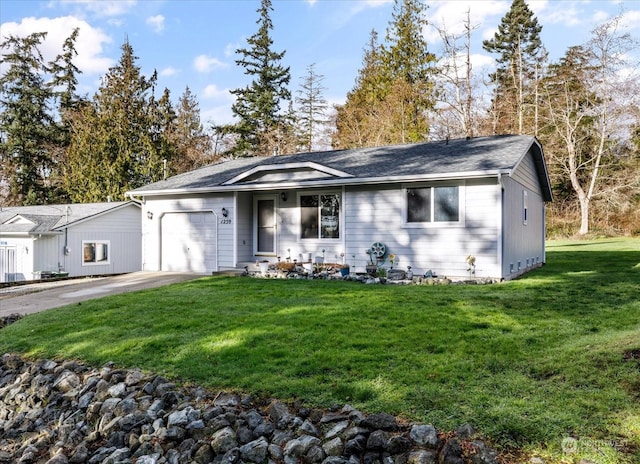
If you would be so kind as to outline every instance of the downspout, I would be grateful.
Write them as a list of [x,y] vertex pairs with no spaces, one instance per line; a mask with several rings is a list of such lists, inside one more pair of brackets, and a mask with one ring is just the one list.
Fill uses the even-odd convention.
[[503,279],[505,274],[504,263],[504,190],[504,186],[501,172],[498,172],[497,178],[497,182],[499,189],[499,196],[498,203],[499,207],[498,222],[497,253],[498,265],[500,272],[500,278]]

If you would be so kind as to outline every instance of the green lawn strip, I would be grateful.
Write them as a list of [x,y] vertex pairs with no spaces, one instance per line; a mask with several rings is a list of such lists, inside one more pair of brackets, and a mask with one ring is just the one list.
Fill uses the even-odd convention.
[[549,243],[547,265],[518,281],[488,286],[368,286],[345,282],[249,279],[226,277],[210,277],[158,289],[114,296],[32,315],[2,330],[0,352],[17,351],[34,357],[79,358],[97,366],[111,360],[120,365],[141,368],[214,388],[234,389],[286,399],[298,398],[317,406],[348,403],[370,412],[384,411],[447,429],[469,422],[498,444],[559,453],[562,437],[573,436],[609,441],[628,447],[617,459],[633,455],[632,446],[640,447],[640,364],[623,356],[626,351],[640,350],[640,240],[618,239],[592,242]]

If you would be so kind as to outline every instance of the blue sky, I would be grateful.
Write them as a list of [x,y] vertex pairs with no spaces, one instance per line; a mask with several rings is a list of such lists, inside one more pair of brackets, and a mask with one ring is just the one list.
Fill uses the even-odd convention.
[[[199,100],[203,124],[231,122],[232,97],[228,90],[245,86],[249,80],[235,63],[235,50],[246,45],[246,39],[257,31],[259,0],[0,0],[0,35],[24,35],[45,30],[49,35],[41,50],[47,61],[59,53],[62,43],[75,27],[79,27],[77,66],[82,70],[80,93],[92,96],[105,72],[120,59],[122,43],[128,38],[145,75],[151,75],[154,69],[159,73],[158,94],[167,86],[175,102],[187,85]],[[287,51],[282,63],[292,69],[290,89],[295,96],[309,65],[314,64],[316,73],[324,76],[325,98],[331,103],[341,103],[353,86],[371,30],[375,29],[383,39],[392,12],[393,0],[272,0],[274,9],[272,13],[274,51]],[[622,11],[625,18],[623,24],[633,36],[640,37],[640,0],[613,1],[532,0],[528,3],[543,27],[542,38],[553,59],[559,58],[569,46],[586,42],[594,26]],[[472,24],[477,26],[473,36],[474,69],[491,71],[494,59],[482,50],[481,40],[492,37],[501,19],[510,7],[511,0],[427,0],[429,21],[434,24],[444,23],[449,31],[460,33],[467,9],[470,9]],[[439,55],[441,44],[434,27],[424,31],[431,51]]]

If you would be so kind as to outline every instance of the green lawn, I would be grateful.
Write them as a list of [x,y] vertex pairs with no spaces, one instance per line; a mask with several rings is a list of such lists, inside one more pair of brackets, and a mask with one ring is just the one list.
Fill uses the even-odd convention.
[[[0,352],[17,351],[32,357],[76,358],[98,366],[110,360],[124,367],[138,367],[216,389],[231,389],[288,399],[298,398],[316,406],[349,403],[368,412],[384,411],[448,430],[468,422],[502,448],[514,447],[557,461],[587,457],[599,463],[638,462],[640,453],[640,239],[613,239],[587,242],[549,242],[546,266],[514,282],[483,286],[374,286],[345,282],[274,280],[225,277],[210,277],[162,288],[100,299],[28,316],[1,331]],[[576,438],[578,453],[564,455],[560,445],[565,437]]]

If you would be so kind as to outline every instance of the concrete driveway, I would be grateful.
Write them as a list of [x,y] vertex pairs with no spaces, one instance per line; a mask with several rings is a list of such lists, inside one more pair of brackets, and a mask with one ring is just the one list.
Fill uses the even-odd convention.
[[53,308],[110,295],[163,286],[175,283],[205,277],[201,274],[165,272],[136,272],[132,273],[106,277],[73,279],[21,285],[0,289],[0,317],[4,317],[14,314],[26,315]]

